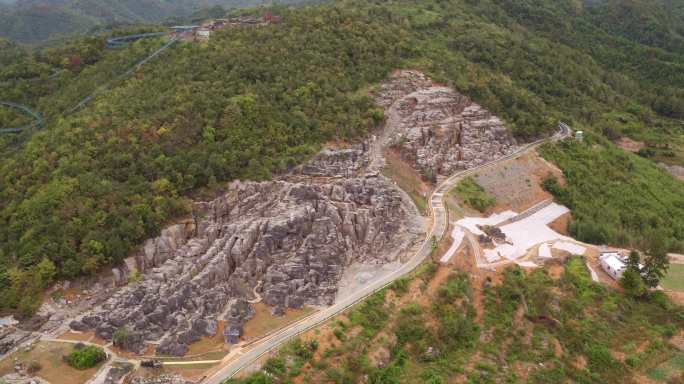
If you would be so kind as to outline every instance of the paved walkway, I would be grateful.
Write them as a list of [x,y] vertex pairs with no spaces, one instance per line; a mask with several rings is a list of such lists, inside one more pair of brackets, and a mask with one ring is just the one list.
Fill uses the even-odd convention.
[[200,360],[196,361],[164,361],[162,362],[163,366],[173,366],[184,365],[205,364],[213,364],[220,363],[224,360]]

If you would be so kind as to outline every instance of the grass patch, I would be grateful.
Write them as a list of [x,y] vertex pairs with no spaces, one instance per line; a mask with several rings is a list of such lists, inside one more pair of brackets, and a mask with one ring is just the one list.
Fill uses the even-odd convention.
[[563,278],[566,282],[574,288],[577,294],[578,298],[587,298],[592,297],[595,292],[595,289],[598,287],[591,278],[590,273],[586,265],[583,257],[575,256],[568,260]]
[[383,175],[396,182],[398,186],[408,194],[422,215],[427,215],[427,195],[428,197],[427,187],[417,172],[402,160],[398,154],[389,150],[386,154],[386,165],[382,172]]
[[684,292],[684,264],[670,264],[670,266],[667,275],[662,279],[661,284],[665,289]]
[[380,292],[376,293],[369,297],[359,306],[350,313],[349,318],[353,325],[362,327],[367,336],[371,337],[382,329],[389,318],[389,314],[385,306],[385,290],[381,290]]
[[227,355],[227,351],[213,351],[190,357],[165,356],[160,356],[160,355],[153,357],[163,362],[186,361],[192,361],[215,360],[220,360]]
[[459,197],[469,206],[483,213],[496,204],[496,198],[485,191],[483,187],[476,183],[474,179],[470,177],[468,177],[459,182],[458,184],[450,193],[456,194]]
[[[310,307],[303,307],[299,309],[286,309],[284,315],[279,317],[273,316],[270,311],[270,308],[263,303],[257,303],[253,305],[256,312],[254,316],[245,324],[244,331],[244,336],[247,340],[260,338],[271,332],[309,315],[315,310]],[[223,341],[219,340],[216,345],[223,345]]]
[[94,367],[83,370],[79,370],[70,366],[63,360],[63,356],[65,356],[72,352],[74,345],[70,343],[50,342],[38,342],[31,350],[16,352],[8,356],[0,362],[0,376],[14,372],[14,361],[16,357],[21,362],[27,364],[32,361],[37,362],[40,368],[34,375],[48,380],[53,384],[82,384],[89,380],[97,371],[101,363]]

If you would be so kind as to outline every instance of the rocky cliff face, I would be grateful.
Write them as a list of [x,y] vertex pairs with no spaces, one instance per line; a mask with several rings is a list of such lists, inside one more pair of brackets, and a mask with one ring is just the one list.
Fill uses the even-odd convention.
[[[246,301],[261,298],[267,304],[276,308],[332,304],[337,290],[336,285],[345,267],[353,262],[380,263],[394,261],[403,244],[407,213],[402,204],[402,196],[391,184],[381,178],[353,178],[320,183],[306,183],[285,181],[234,183],[227,194],[211,202],[195,204],[196,223],[169,227],[159,238],[148,241],[137,258],[139,267],[144,273],[142,282],[123,288],[92,313],[70,324],[76,330],[94,329],[101,338],[110,339],[118,328],[129,328],[129,349],[141,351],[145,340],[161,340],[158,352],[176,355],[185,354],[188,345],[205,335],[214,335],[218,320],[227,320],[225,340],[232,341],[253,312]],[[318,160],[316,174],[338,173],[340,167],[325,167],[326,162],[336,164],[350,156],[362,159],[350,153],[343,155],[332,155]]]
[[516,143],[501,120],[453,89],[435,84],[424,74],[414,71],[397,71],[376,93],[376,101],[385,108],[392,134],[391,143],[400,149],[404,159],[427,176],[450,175],[459,170],[470,168],[487,162],[516,151]]

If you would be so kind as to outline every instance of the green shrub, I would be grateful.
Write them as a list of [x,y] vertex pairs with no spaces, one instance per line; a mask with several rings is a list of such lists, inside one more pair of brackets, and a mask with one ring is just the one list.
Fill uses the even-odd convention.
[[443,303],[449,303],[454,301],[455,299],[464,297],[469,291],[469,284],[468,279],[466,275],[461,273],[459,274],[454,273],[449,276],[447,281],[444,285],[439,288],[438,292],[438,296],[439,300]]
[[639,361],[638,357],[630,355],[625,358],[625,364],[633,368],[635,368],[639,365]]
[[277,377],[281,377],[285,375],[287,371],[286,367],[285,362],[282,358],[278,357],[272,357],[267,360],[263,367],[263,371],[269,374]]
[[631,269],[627,269],[622,275],[619,281],[620,285],[624,288],[625,293],[629,296],[634,298],[638,298],[643,296],[646,294],[647,290],[646,286],[641,276],[637,270]]
[[593,281],[589,272],[586,266],[584,258],[579,256],[572,256],[567,262],[563,276],[563,280],[574,289],[579,299],[589,299],[593,297],[597,289],[601,289]]
[[475,322],[473,317],[451,306],[438,306],[437,311],[437,315],[439,322],[439,327],[437,335],[437,341],[443,345],[445,350],[461,350],[470,348],[474,346],[479,336],[479,327]]
[[130,329],[124,326],[117,329],[113,334],[112,339],[113,345],[118,347],[124,350],[131,350],[132,346],[136,341],[138,335],[134,334]]
[[315,339],[307,343],[302,342],[300,339],[296,339],[288,344],[285,350],[288,352],[290,352],[298,358],[304,360],[309,360],[313,357],[313,353],[318,349],[318,343]]
[[369,375],[369,384],[402,384],[401,377],[406,366],[407,356],[403,351],[399,350],[394,353],[393,358],[387,366],[380,368],[373,369]]
[[386,292],[383,290],[367,298],[358,308],[351,312],[350,317],[350,322],[354,325],[362,326],[365,333],[370,337],[382,329],[390,315],[385,307],[385,296]]
[[346,337],[342,329],[336,328],[333,331],[334,336],[340,341],[342,341],[346,340]]
[[398,296],[401,296],[408,292],[409,282],[410,284],[410,279],[406,277],[404,277],[395,281],[390,287]]
[[433,368],[428,368],[421,373],[420,377],[422,381],[422,383],[427,384],[444,384],[445,382],[440,373]]
[[27,372],[28,373],[32,375],[36,373],[42,369],[42,365],[37,361],[33,360],[29,362],[28,362],[26,370]]
[[594,343],[586,347],[586,353],[588,364],[592,371],[596,371],[599,372],[603,371],[608,370],[612,367],[614,367],[617,363],[606,346],[602,344]]
[[63,358],[66,362],[74,368],[82,370],[94,367],[107,359],[107,355],[102,348],[90,345],[86,346],[80,345],[76,345],[71,353]]
[[422,308],[418,305],[414,303],[407,306],[400,311],[395,330],[398,343],[401,345],[408,343],[414,343],[419,341],[426,342],[429,334],[422,316]]

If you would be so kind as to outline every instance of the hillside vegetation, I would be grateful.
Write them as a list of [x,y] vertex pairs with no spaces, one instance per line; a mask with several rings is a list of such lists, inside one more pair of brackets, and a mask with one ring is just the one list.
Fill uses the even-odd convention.
[[583,143],[570,141],[557,145],[548,145],[540,151],[545,158],[555,163],[563,170],[567,186],[562,188],[554,179],[545,180],[545,187],[563,204],[571,208],[573,219],[569,226],[570,234],[579,240],[595,244],[613,244],[640,249],[651,252],[684,251],[684,183],[671,177],[663,170],[653,166],[651,162],[608,145],[597,145],[593,139]]
[[[451,383],[637,383],[639,378],[656,371],[658,365],[671,358],[682,358],[682,354],[668,342],[684,327],[682,307],[674,307],[660,291],[649,299],[636,301],[592,281],[584,262],[580,257],[572,257],[563,266],[557,265],[553,276],[542,268],[526,272],[515,266],[502,272],[501,281],[495,284],[488,280],[481,286],[473,286],[467,274],[456,269],[447,274],[435,272],[435,266],[425,268],[414,278],[377,293],[357,308],[339,317],[318,332],[311,332],[281,349],[278,354],[265,362],[261,371],[243,379],[227,380],[228,384],[312,383],[368,383],[372,384]],[[477,310],[478,296],[483,301],[482,309]],[[671,383],[681,378],[681,368]]]
[[[95,274],[101,267],[118,263],[146,238],[157,235],[164,224],[188,212],[187,196],[199,189],[217,190],[222,182],[237,179],[264,179],[286,171],[315,152],[327,140],[356,138],[375,128],[384,116],[366,92],[398,67],[422,69],[438,81],[450,84],[502,117],[521,141],[542,137],[555,131],[558,118],[600,135],[645,138],[650,146],[673,146],[673,154],[683,142],[680,122],[684,112],[684,56],[676,47],[681,9],[654,1],[644,2],[672,15],[667,33],[654,40],[637,40],[618,29],[605,29],[604,23],[629,23],[610,7],[588,10],[571,0],[408,1],[379,2],[358,0],[298,9],[278,8],[284,23],[256,29],[231,29],[215,34],[208,44],[179,43],[129,77],[119,78],[129,67],[164,42],[160,40],[139,41],[122,50],[106,51],[102,38],[77,39],[54,48],[3,57],[8,63],[0,68],[0,99],[25,103],[48,117],[44,131],[0,138],[0,299],[0,307],[34,311],[40,289],[53,279]],[[635,179],[668,178],[649,161],[636,161]],[[680,228],[684,220],[676,198],[661,201],[661,212],[670,212],[673,228]],[[104,89],[90,105],[74,114],[66,112],[97,87]],[[665,196],[681,196],[682,186],[666,180],[659,183]],[[673,248],[681,241],[681,231],[674,229],[663,233]],[[651,229],[630,225],[627,235],[645,238]],[[634,193],[632,204],[646,204],[653,197]],[[633,223],[653,216],[640,210],[633,212]],[[608,140],[596,142],[609,154],[615,150]],[[586,215],[608,226],[607,218]],[[578,201],[595,197],[576,193]],[[583,166],[589,165],[590,157],[580,157]],[[608,167],[610,162],[595,162],[596,166]]]

